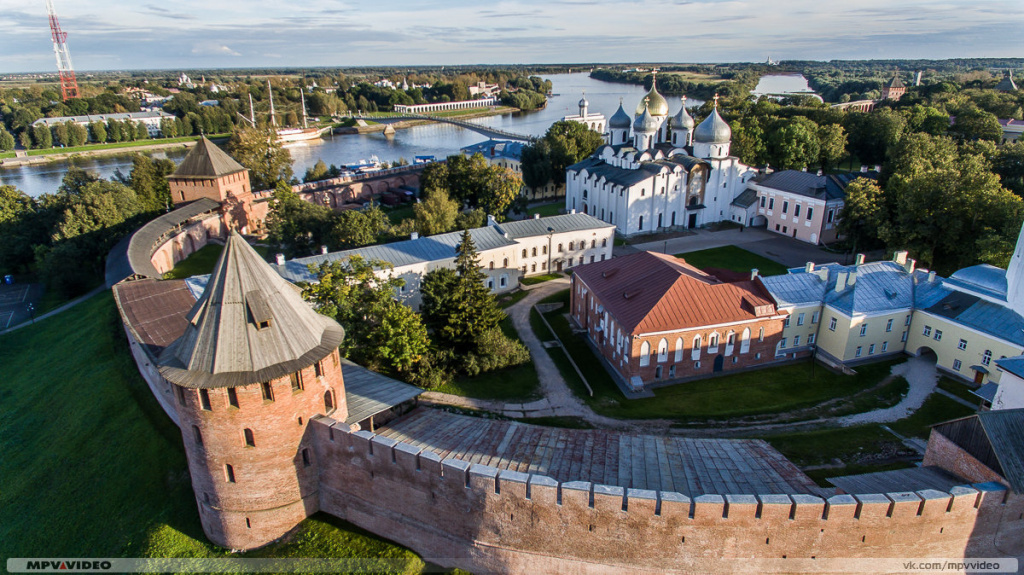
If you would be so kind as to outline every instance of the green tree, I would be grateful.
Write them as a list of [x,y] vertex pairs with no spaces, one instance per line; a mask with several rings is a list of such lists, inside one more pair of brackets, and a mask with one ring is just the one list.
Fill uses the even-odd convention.
[[32,132],[33,141],[36,148],[43,149],[48,149],[53,147],[53,143],[52,134],[50,128],[43,124],[33,125]]
[[906,130],[907,120],[900,114],[888,108],[882,108],[869,113],[854,112],[848,115],[845,127],[849,137],[849,150],[854,155],[865,165],[880,164],[886,159],[889,149],[897,144]]
[[69,145],[70,137],[66,123],[57,123],[51,128],[53,143],[58,146],[65,147]]
[[15,140],[12,134],[11,134],[5,130],[0,125],[0,151],[12,151],[15,147]]
[[341,347],[342,353],[357,362],[376,370],[394,375],[408,374],[429,350],[429,340],[426,328],[418,315],[394,299],[405,281],[393,276],[391,263],[375,260],[366,260],[357,255],[342,261],[324,262],[319,267],[310,265],[310,271],[317,275],[317,281],[308,285],[303,292],[304,297],[315,305],[319,312],[335,319],[346,329],[346,336]]
[[166,159],[155,159],[143,154],[135,154],[133,160],[133,168],[126,183],[135,191],[141,212],[152,212],[164,209],[171,204],[171,200],[167,176],[174,172],[176,167],[173,161]]
[[768,161],[764,130],[758,117],[750,116],[733,122],[731,126],[733,136],[730,150],[732,154],[740,158],[743,163],[754,166],[763,165]]
[[107,141],[107,132],[105,124],[102,122],[97,121],[90,124],[89,127],[90,134],[92,141],[99,143],[103,143]]
[[303,179],[304,182],[312,182],[326,179],[329,175],[327,164],[321,159],[319,159],[311,168],[307,169]]
[[441,344],[451,346],[457,355],[461,352],[474,352],[477,338],[489,330],[494,329],[505,316],[499,308],[493,295],[484,283],[486,277],[479,265],[477,252],[469,230],[463,232],[460,244],[456,249],[455,268],[454,273],[440,269],[428,273],[424,278],[421,291],[423,299],[421,310],[425,324],[432,329]]
[[993,171],[1000,176],[1003,186],[1019,196],[1024,197],[1024,140],[1003,145],[998,151],[993,161]]
[[488,214],[492,214],[499,221],[503,221],[507,212],[522,192],[523,182],[521,178],[511,170],[495,165],[486,170],[483,184],[479,192],[475,203]]
[[228,151],[239,163],[250,170],[250,179],[253,190],[262,190],[274,188],[278,182],[287,182],[292,178],[291,158],[288,150],[283,148],[272,130],[262,130],[249,128],[234,132],[228,145]]
[[600,134],[590,129],[582,123],[570,121],[557,121],[549,128],[542,140],[547,144],[543,146],[538,142],[524,148],[521,160],[525,183],[532,188],[539,187],[552,181],[557,185],[564,185],[567,167],[581,161],[589,156],[603,144],[603,139]]
[[391,226],[385,213],[377,206],[373,206],[366,211],[352,210],[346,211],[337,216],[330,237],[334,246],[343,249],[349,249],[379,243]]
[[326,244],[334,223],[333,214],[330,209],[303,200],[291,190],[290,186],[282,182],[275,188],[267,220],[268,239],[280,249],[291,256],[304,256],[310,254],[321,245]]
[[149,138],[149,131],[147,125],[143,122],[139,121],[135,126],[134,139],[137,140],[144,140]]
[[811,165],[819,160],[820,148],[818,133],[818,126],[812,121],[804,117],[797,117],[789,119],[781,119],[774,123],[767,140],[768,156],[770,163],[774,166],[784,169],[800,169]]
[[77,123],[68,121],[69,142],[71,146],[80,146],[84,145],[88,142],[89,136],[87,127]]
[[858,178],[849,184],[845,191],[845,199],[841,217],[838,224],[839,230],[852,244],[852,251],[855,252],[866,247],[873,247],[877,242],[879,230],[888,221],[888,213],[884,193],[877,183],[867,178]]
[[819,126],[817,134],[819,142],[819,156],[818,161],[823,170],[827,170],[835,167],[838,163],[846,154],[847,136],[842,126],[838,124],[826,124]]
[[457,202],[449,198],[445,189],[439,189],[431,192],[426,199],[414,205],[414,210],[417,230],[423,235],[427,236],[452,231],[455,227],[456,218],[459,214],[459,206]]
[[950,133],[964,140],[985,140],[999,142],[1003,136],[1002,128],[994,114],[978,109],[968,109],[957,114],[954,124],[949,129]]

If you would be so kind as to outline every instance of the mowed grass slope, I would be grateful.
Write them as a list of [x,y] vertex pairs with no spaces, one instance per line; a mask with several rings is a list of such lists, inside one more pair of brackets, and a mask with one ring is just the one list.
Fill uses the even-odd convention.
[[[107,291],[59,315],[0,338],[0,478],[0,557],[217,557],[229,553],[210,544],[202,533],[179,432],[167,417],[136,370],[111,294]],[[286,557],[349,557],[402,560],[401,572],[420,573],[426,565],[412,552],[361,531],[335,518],[319,515],[303,523],[288,540],[246,555]],[[380,571],[395,571],[382,563]]]
[[723,269],[743,273],[747,273],[756,268],[762,276],[782,275],[787,273],[787,267],[737,246],[730,245],[721,247],[676,254],[676,257],[682,258],[691,265],[700,269],[712,268]]

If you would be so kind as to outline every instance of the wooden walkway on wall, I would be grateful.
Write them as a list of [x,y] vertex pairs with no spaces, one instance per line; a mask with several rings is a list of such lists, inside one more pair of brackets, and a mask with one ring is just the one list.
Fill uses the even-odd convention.
[[631,434],[613,431],[560,429],[457,415],[420,407],[407,416],[376,430],[377,434],[436,452],[444,459],[453,458],[503,469],[549,476],[559,481],[586,481],[629,488],[675,491],[692,497],[703,494],[799,494],[831,495],[834,491],[820,488],[793,464],[762,440],[698,439]]

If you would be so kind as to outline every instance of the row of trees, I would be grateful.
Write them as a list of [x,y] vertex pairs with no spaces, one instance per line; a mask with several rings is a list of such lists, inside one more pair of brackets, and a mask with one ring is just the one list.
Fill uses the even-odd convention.
[[70,168],[56,193],[32,198],[11,186],[0,186],[0,246],[0,274],[18,274],[35,272],[46,281],[49,287],[65,298],[76,296],[99,284],[102,280],[107,254],[118,241],[168,205],[171,200],[165,176],[175,169],[170,160],[153,160],[147,156],[137,155],[131,172],[126,176],[118,173],[113,181],[102,180],[78,168]]
[[457,249],[454,269],[442,268],[426,274],[422,284],[423,301],[421,314],[417,314],[396,299],[405,281],[389,273],[392,267],[388,262],[363,260],[359,256],[311,267],[319,281],[304,288],[304,296],[316,306],[318,311],[337,320],[347,331],[341,350],[349,359],[378,371],[430,389],[448,383],[458,374],[470,376],[528,362],[530,354],[521,343],[505,335],[498,325],[506,316],[499,308],[492,293],[484,284],[485,277],[479,265],[477,252],[470,233],[466,230]]

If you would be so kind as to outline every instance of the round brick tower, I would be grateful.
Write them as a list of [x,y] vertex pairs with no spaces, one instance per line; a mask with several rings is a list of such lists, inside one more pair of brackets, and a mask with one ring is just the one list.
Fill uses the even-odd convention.
[[159,356],[160,372],[174,387],[179,418],[193,485],[205,534],[216,544],[233,549],[249,549],[273,542],[318,508],[317,464],[307,431],[308,419],[322,413],[344,420],[347,414],[344,385],[338,350],[345,333],[332,319],[316,313],[301,297],[295,287],[279,276],[238,234],[232,233],[204,292],[188,315],[185,333]]

